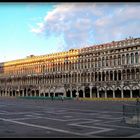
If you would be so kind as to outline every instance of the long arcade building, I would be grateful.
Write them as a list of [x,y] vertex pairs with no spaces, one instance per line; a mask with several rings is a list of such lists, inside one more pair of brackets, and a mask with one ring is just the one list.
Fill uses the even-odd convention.
[[91,98],[134,98],[140,95],[140,38],[130,38],[125,40],[117,41],[111,41],[113,42],[77,49],[72,49],[68,51],[38,56],[31,55],[26,58],[0,63],[0,96],[51,96],[51,94],[58,96],[59,94],[63,94],[68,97],[76,97],[76,93],[79,92],[79,97],[84,98],[84,97]]

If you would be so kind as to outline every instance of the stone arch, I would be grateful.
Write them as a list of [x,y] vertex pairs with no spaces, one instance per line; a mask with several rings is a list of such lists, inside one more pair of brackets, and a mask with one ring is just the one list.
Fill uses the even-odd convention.
[[132,95],[134,98],[139,97],[140,97],[140,90],[139,86],[136,86],[132,87]]
[[130,90],[130,87],[129,86],[125,86],[124,85],[123,90]]
[[43,97],[44,97],[44,93],[40,93],[40,96]]
[[49,88],[46,87],[44,90],[44,96],[47,97],[49,96]]
[[121,87],[116,87],[115,90],[115,97],[117,98],[121,98]]
[[99,87],[99,97],[104,98],[105,96],[105,87]]
[[130,87],[128,86],[124,86],[123,88],[123,92],[124,98],[130,98]]
[[87,87],[84,87],[85,93],[85,97],[90,97],[90,90],[89,86],[85,86]]
[[31,91],[31,96],[35,96],[35,90],[33,88]]
[[95,87],[92,87],[92,97],[96,97],[97,99],[97,87],[93,86]]
[[65,94],[65,90],[64,87],[57,87],[55,90],[55,96],[64,95]]
[[113,90],[113,87],[107,87],[106,90]]
[[71,97],[71,89],[69,88],[67,89],[66,90],[66,97]]
[[77,91],[74,87],[72,90],[72,97],[76,97],[76,93]]
[[107,90],[106,94],[107,92],[107,97],[112,98],[113,98],[113,88],[111,87],[107,87],[106,90]]

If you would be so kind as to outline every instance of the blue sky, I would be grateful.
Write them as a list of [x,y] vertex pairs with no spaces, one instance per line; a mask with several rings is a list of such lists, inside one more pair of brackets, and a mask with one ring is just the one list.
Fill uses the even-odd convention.
[[139,17],[140,9],[140,3],[1,3],[0,8],[0,62],[3,62],[23,58],[32,54],[35,55],[42,55],[62,51],[66,51],[72,48],[79,48],[91,45],[103,43],[108,42],[115,40],[119,40],[127,38],[130,36],[135,37],[140,37],[140,15]]

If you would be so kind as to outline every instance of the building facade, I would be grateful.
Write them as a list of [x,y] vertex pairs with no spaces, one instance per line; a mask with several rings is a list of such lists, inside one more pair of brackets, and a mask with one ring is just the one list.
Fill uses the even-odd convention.
[[78,92],[79,97],[83,98],[87,97],[88,98],[134,98],[140,95],[140,38],[130,38],[125,40],[117,41],[111,41],[113,42],[77,49],[72,49],[68,51],[45,55],[37,56],[31,55],[24,59],[21,59],[0,63],[0,96],[43,96],[47,97],[52,95],[57,96],[60,94],[64,94],[64,96],[71,97],[75,97]]

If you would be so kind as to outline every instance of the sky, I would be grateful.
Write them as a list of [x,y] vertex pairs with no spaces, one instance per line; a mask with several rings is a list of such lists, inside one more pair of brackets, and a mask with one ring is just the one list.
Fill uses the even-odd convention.
[[4,62],[19,59],[25,58],[30,55],[36,55],[36,56],[49,54],[58,52],[67,51],[73,48],[81,48],[89,46],[115,41],[131,37],[140,37],[140,3],[104,3],[71,3],[59,3],[33,3],[29,3],[0,3],[0,62]]

